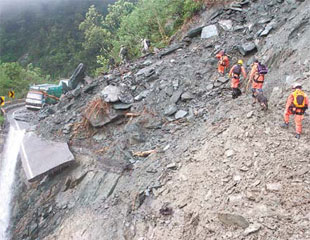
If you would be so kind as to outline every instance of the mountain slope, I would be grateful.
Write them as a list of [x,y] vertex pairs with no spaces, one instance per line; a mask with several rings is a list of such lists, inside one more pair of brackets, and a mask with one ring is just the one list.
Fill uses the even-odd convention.
[[[310,14],[310,6],[305,2],[260,0],[244,4],[242,10],[216,9],[207,13],[206,18],[201,20],[205,25],[217,24],[219,32],[219,38],[205,39],[193,38],[190,44],[164,57],[163,50],[157,55],[141,59],[93,81],[94,88],[91,93],[85,90],[88,86],[68,95],[54,108],[57,112],[52,115],[45,115],[37,127],[37,132],[45,137],[69,140],[72,149],[77,159],[77,165],[33,185],[24,186],[24,191],[18,195],[14,212],[13,237],[19,239],[23,235],[30,239],[196,239],[310,239],[309,224],[309,160],[310,118],[306,116],[304,122],[304,132],[300,141],[294,138],[294,123],[287,131],[278,127],[282,121],[285,102],[293,82],[298,78],[303,84],[306,92],[310,91],[307,41],[310,31],[307,25]],[[266,113],[257,106],[252,106],[251,94],[244,94],[237,99],[231,99],[230,84],[224,79],[218,80],[214,55],[218,49],[226,48],[234,61],[242,57],[237,47],[247,42],[255,42],[257,49],[256,57],[266,62],[270,70],[266,77],[265,92],[269,99],[270,108]],[[132,95],[136,98],[129,112],[141,114],[135,118],[124,118],[95,130],[92,137],[85,136],[86,128],[77,135],[73,131],[76,123],[82,120],[86,102],[90,103],[107,86],[112,84],[122,88],[127,96]],[[175,115],[165,116],[170,106],[188,112],[184,118],[175,119]],[[233,19],[234,31],[224,31],[218,25],[219,20]],[[258,37],[257,33],[270,23],[273,28],[266,37]],[[135,152],[156,149],[156,153],[146,157],[136,157]],[[243,58],[251,63],[253,53]],[[31,204],[25,205],[26,200],[31,198]]]

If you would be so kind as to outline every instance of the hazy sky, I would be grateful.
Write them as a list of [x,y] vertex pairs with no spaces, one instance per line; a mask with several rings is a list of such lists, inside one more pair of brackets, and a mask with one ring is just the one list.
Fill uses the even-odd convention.
[[[23,10],[39,10],[44,6],[48,5],[50,7],[56,6],[61,3],[67,3],[71,4],[77,2],[85,1],[86,2],[97,2],[93,0],[0,0],[0,20],[12,17],[16,14]],[[102,2],[106,2],[110,3],[116,1],[110,0],[101,0]]]
[[67,1],[65,0],[20,0],[0,0],[0,14],[3,18],[3,16],[7,17],[9,15],[13,13],[17,13],[24,9],[28,9],[39,8],[43,5],[42,4],[58,2],[63,1]]
[[[29,6],[31,5],[32,7],[35,3],[35,5],[39,5],[42,3],[52,2],[50,1],[52,0],[0,0],[0,10],[4,12],[8,10],[9,9],[19,8]],[[53,0],[52,1],[53,3]]]

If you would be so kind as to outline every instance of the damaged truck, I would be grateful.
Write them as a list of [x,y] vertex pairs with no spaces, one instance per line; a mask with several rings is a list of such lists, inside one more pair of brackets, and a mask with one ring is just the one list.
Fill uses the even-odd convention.
[[26,109],[36,109],[38,110],[42,108],[47,104],[54,104],[58,102],[61,95],[68,91],[73,90],[84,83],[85,73],[85,68],[83,63],[80,63],[73,73],[69,79],[60,80],[58,85],[54,84],[43,84],[30,86],[25,102],[26,102]]

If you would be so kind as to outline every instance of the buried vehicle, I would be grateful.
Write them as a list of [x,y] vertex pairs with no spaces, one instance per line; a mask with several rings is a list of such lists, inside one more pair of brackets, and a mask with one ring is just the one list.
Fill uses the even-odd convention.
[[52,84],[43,84],[30,86],[25,102],[26,102],[26,108],[29,109],[40,109],[46,104],[55,104],[59,99],[63,92],[64,85],[65,86],[67,86],[67,80],[61,80],[58,85]]
[[44,105],[45,104],[44,95],[42,91],[30,90],[29,91],[26,98],[25,103],[26,101],[26,108],[29,109],[41,109]]

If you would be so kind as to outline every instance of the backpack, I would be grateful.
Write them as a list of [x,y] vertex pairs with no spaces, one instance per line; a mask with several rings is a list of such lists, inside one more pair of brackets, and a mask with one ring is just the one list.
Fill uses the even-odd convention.
[[302,91],[299,89],[298,89],[293,92],[293,94],[294,98],[293,103],[296,108],[301,108],[301,109],[305,108],[306,104],[306,94]]
[[226,66],[225,56],[226,57],[224,54],[223,57],[222,55],[219,61],[219,64],[223,66]]
[[238,63],[233,69],[233,73],[239,76],[241,73],[241,67]]
[[263,64],[259,63],[258,66],[258,73],[264,75],[268,73],[268,68]]

